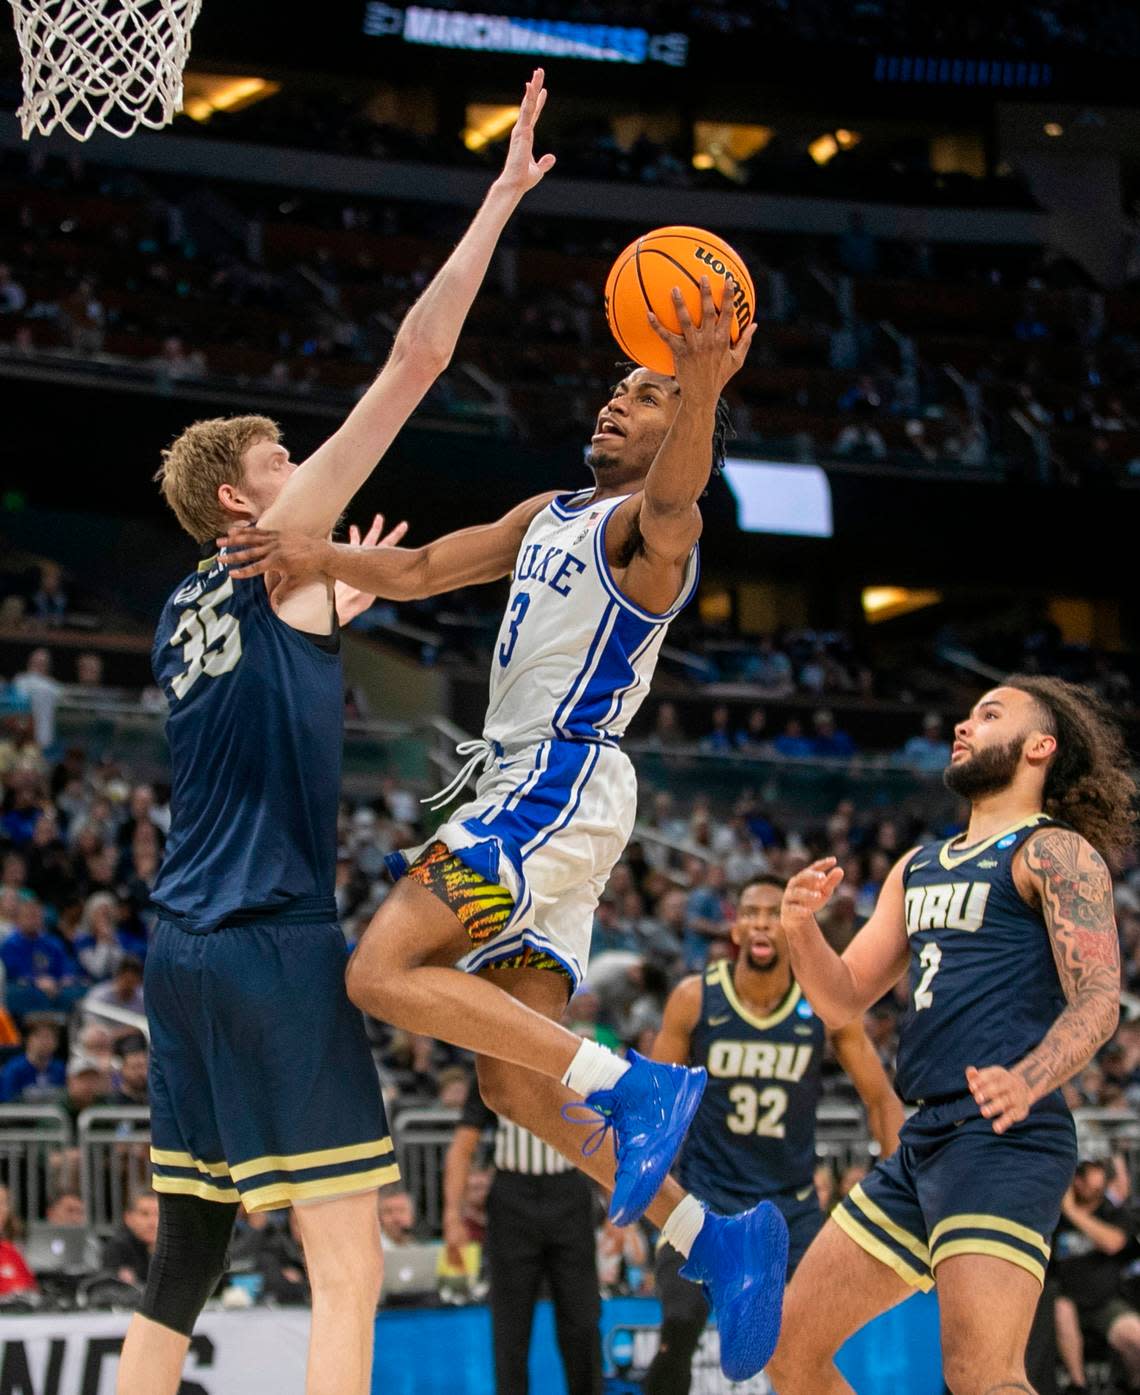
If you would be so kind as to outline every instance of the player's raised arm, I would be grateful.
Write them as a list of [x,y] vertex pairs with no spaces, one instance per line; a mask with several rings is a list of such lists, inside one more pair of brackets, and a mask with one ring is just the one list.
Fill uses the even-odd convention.
[[867,1035],[861,1020],[856,1020],[832,1034],[832,1043],[837,1060],[855,1087],[866,1109],[870,1131],[879,1145],[883,1157],[889,1156],[898,1147],[898,1136],[904,1122],[902,1105],[872,1044]]
[[1026,1116],[1032,1104],[1059,1087],[1083,1068],[1115,1031],[1119,1016],[1120,988],[1120,949],[1115,919],[1111,876],[1104,860],[1088,841],[1072,829],[1050,826],[1029,838],[1014,871],[1020,892],[1038,903],[1046,924],[1056,968],[1068,1004],[1039,1045],[1011,1069],[992,1066],[967,1069],[967,1082],[985,1117],[993,1119],[994,1132],[1001,1133]]
[[682,1065],[690,1064],[691,1036],[700,1017],[702,982],[700,975],[692,975],[682,980],[671,993],[666,1003],[660,1028],[651,1053],[652,1059]]
[[834,857],[819,860],[789,880],[781,910],[781,924],[787,936],[794,976],[825,1025],[834,1032],[858,1018],[894,985],[906,969],[908,957],[903,878],[910,852],[895,864],[883,885],[873,914],[841,956],[828,944],[815,917],[828,902],[844,876]]
[[372,596],[400,601],[421,599],[465,586],[493,581],[510,574],[528,526],[554,495],[545,493],[516,506],[497,521],[455,531],[419,548],[400,548],[389,545],[367,546],[335,543],[300,531],[278,531],[261,527],[237,528],[217,541],[225,549],[224,560],[237,579],[273,572],[296,578],[324,574]]
[[683,564],[701,532],[701,520],[697,503],[708,484],[713,462],[712,447],[718,399],[725,385],[744,363],[756,326],[751,324],[734,346],[730,333],[734,323],[733,280],[726,277],[720,313],[715,308],[708,276],[701,278],[701,323],[694,324],[679,290],[672,293],[682,333],[673,335],[651,314],[651,322],[674,354],[674,374],[680,393],[680,406],[645,480],[639,518],[642,543],[651,557]]
[[527,85],[502,173],[497,177],[464,237],[402,323],[388,359],[378,377],[342,425],[295,473],[260,521],[271,527],[289,527],[322,536],[328,532],[451,358],[463,324],[483,280],[500,235],[524,194],[538,183],[555,163],[550,153],[535,161],[533,150],[534,128],[545,102],[544,75],[540,67]]

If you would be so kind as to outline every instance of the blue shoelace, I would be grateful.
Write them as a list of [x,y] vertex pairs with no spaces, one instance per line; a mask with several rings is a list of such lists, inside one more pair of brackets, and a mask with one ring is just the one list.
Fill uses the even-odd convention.
[[[572,1101],[562,1106],[561,1115],[565,1121],[576,1125],[585,1126],[596,1124],[595,1131],[588,1136],[580,1151],[583,1157],[591,1157],[602,1145],[607,1135],[614,1126],[614,1122],[611,1110],[582,1102]],[[576,1111],[584,1111],[586,1117],[577,1117],[572,1113]]]

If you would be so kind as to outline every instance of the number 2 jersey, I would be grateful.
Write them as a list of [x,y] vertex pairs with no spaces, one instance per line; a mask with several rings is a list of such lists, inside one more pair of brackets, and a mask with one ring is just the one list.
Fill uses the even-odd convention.
[[736,1214],[765,1199],[812,1189],[815,1158],[816,1110],[821,1091],[821,1066],[826,1030],[794,981],[781,1003],[765,1018],[748,1011],[735,992],[732,966],[723,960],[704,971],[700,1016],[690,1038],[690,1065],[707,1067],[709,1082],[680,1154],[677,1172],[681,1184],[714,1210],[724,1214]]
[[955,849],[955,840],[921,847],[913,854],[904,872],[906,926],[910,952],[910,1003],[901,1030],[895,1086],[906,1102],[921,1103],[966,1093],[966,1066],[1013,1066],[1039,1044],[1066,1005],[1043,916],[1020,896],[1013,878],[1014,858],[1031,833],[1055,822],[1041,813],[974,845]]
[[166,728],[172,766],[171,829],[152,899],[161,911],[197,930],[211,929],[231,919],[271,919],[275,915],[312,913],[314,920],[335,919],[333,897],[343,724],[343,677],[337,637],[310,637],[286,625],[273,612],[262,577],[234,581],[218,557],[212,557],[174,592],[161,614],[152,651],[152,668],[169,704]]
[[606,528],[615,510],[629,495],[592,501],[592,490],[578,494],[559,496],[539,512],[526,532],[514,569],[510,597],[492,657],[485,739],[508,751],[550,740],[587,741],[616,745],[646,696],[669,622],[685,607],[697,588],[699,569],[697,548],[690,554],[679,596],[666,613],[647,612],[623,594],[613,576],[606,555]]

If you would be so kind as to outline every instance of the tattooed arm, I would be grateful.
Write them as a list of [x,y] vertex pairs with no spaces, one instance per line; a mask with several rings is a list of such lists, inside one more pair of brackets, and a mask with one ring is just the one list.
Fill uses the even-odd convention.
[[1109,870],[1100,855],[1075,831],[1052,826],[1029,838],[1015,866],[1015,880],[1022,895],[1042,911],[1067,1005],[1041,1043],[1013,1068],[967,1068],[968,1086],[998,1134],[1027,1116],[1030,1106],[1079,1072],[1115,1031],[1119,1015],[1120,957]]

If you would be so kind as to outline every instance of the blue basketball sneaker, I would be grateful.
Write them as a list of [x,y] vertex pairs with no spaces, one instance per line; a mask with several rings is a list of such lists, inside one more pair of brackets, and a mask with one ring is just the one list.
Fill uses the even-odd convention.
[[620,1227],[638,1220],[663,1183],[699,1105],[707,1080],[707,1071],[649,1060],[631,1050],[628,1054],[629,1067],[613,1089],[594,1091],[581,1103],[564,1106],[564,1117],[573,1118],[572,1111],[585,1108],[601,1119],[601,1125],[582,1148],[587,1157],[600,1146],[606,1134],[612,1127],[617,1168],[608,1217]]
[[745,1213],[727,1217],[708,1212],[686,1263],[680,1270],[681,1276],[700,1285],[714,1313],[719,1333],[721,1368],[732,1381],[748,1380],[767,1364],[777,1344],[780,1330],[789,1241],[788,1228],[781,1213],[766,1200]]

